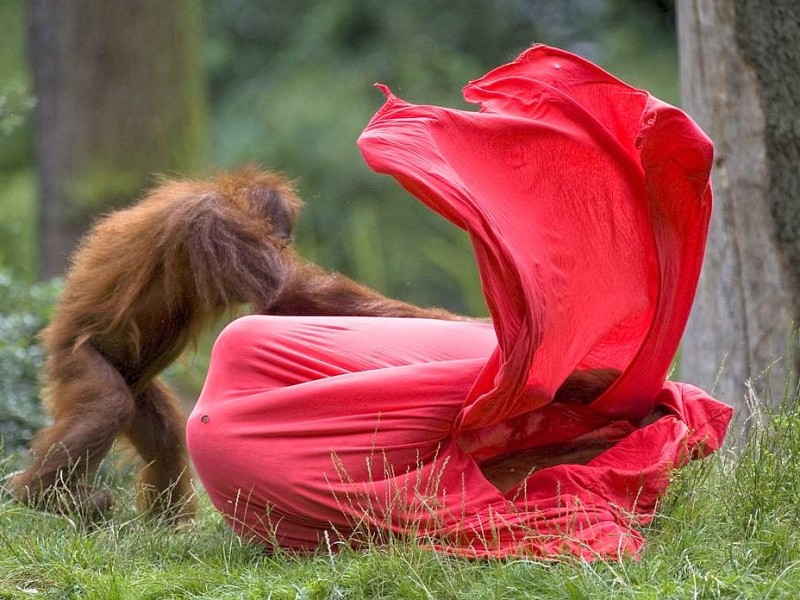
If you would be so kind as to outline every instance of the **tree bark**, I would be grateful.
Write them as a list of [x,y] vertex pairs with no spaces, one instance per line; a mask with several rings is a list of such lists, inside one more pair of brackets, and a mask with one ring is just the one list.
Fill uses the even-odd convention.
[[60,275],[75,244],[95,214],[131,201],[151,182],[154,173],[193,171],[204,163],[205,133],[205,96],[201,55],[202,29],[198,3],[193,0],[32,0],[29,6],[29,47],[34,81],[36,142],[39,182],[39,277]]
[[800,30],[796,0],[679,0],[677,5],[682,91],[685,107],[715,142],[714,186],[715,205],[703,274],[683,345],[681,377],[711,387],[719,397],[734,405],[745,418],[751,411],[748,387],[772,406],[783,400],[784,391],[797,367],[792,341],[794,328],[800,320]]

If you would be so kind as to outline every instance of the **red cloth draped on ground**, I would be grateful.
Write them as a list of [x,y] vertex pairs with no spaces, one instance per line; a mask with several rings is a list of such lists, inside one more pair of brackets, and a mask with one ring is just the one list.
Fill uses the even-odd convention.
[[[391,175],[419,199],[470,234],[494,325],[391,319],[250,317],[227,328],[215,347],[207,383],[187,428],[190,452],[212,500],[240,533],[291,548],[316,548],[326,530],[329,541],[390,530],[418,535],[425,544],[451,552],[475,556],[575,554],[586,558],[635,554],[643,540],[636,527],[649,520],[672,469],[720,447],[732,411],[693,386],[664,382],[687,319],[701,265],[711,206],[711,142],[683,112],[623,83],[583,59],[553,48],[537,46],[464,88],[466,99],[480,104],[480,113],[408,104],[386,91],[388,98],[358,141],[371,168]],[[483,472],[500,457],[593,442],[612,446],[585,464],[564,464],[537,470],[505,493],[490,483]],[[588,405],[552,401],[555,393],[571,373],[594,369],[614,369],[622,372],[609,389]]]

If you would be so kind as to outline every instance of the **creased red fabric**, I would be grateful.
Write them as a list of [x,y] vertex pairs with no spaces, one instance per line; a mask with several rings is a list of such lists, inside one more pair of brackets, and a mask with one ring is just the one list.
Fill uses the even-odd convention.
[[[358,140],[361,151],[373,170],[391,175],[425,204],[470,233],[494,330],[481,324],[388,319],[317,318],[274,322],[276,317],[254,317],[227,330],[216,346],[206,387],[188,424],[189,449],[213,502],[239,531],[267,543],[296,548],[316,548],[327,530],[329,540],[351,537],[360,530],[412,532],[430,547],[468,556],[555,555],[570,553],[586,558],[634,555],[644,542],[637,527],[649,520],[669,480],[670,470],[721,446],[732,410],[695,387],[664,381],[689,313],[699,274],[710,214],[712,143],[683,112],[623,83],[575,54],[538,45],[468,85],[464,98],[480,105],[480,112],[408,104],[384,88],[388,99]],[[588,440],[609,441],[613,446],[585,464],[564,464],[538,470],[505,494],[485,479],[480,467],[503,455]],[[590,405],[553,403],[554,393],[573,371],[610,368],[622,372],[613,385]],[[274,383],[275,370],[294,374]]]

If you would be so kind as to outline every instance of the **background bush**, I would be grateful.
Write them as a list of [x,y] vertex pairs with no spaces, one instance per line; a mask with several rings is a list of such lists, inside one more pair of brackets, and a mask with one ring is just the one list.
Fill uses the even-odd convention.
[[45,424],[46,420],[38,396],[38,378],[45,356],[36,336],[49,320],[60,286],[58,281],[33,285],[14,278],[6,271],[0,269],[0,443],[8,453],[20,450],[29,442],[34,432]]

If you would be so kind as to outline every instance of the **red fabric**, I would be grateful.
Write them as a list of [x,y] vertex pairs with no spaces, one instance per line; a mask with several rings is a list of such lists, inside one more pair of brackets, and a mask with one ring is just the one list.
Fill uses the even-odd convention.
[[[250,317],[227,328],[216,344],[206,387],[188,423],[189,452],[213,502],[242,534],[291,548],[315,548],[327,530],[328,541],[392,530],[418,535],[424,544],[461,555],[483,556],[575,554],[586,558],[636,554],[643,541],[637,526],[648,521],[672,469],[720,447],[732,411],[693,386],[664,382],[687,319],[699,273],[711,207],[711,142],[683,112],[623,83],[583,59],[553,48],[535,46],[512,62],[467,85],[464,98],[480,105],[480,113],[408,104],[386,91],[388,98],[358,141],[371,168],[391,175],[428,206],[467,231],[472,240],[494,328],[481,324],[392,319]],[[586,464],[564,464],[536,471],[505,494],[486,479],[480,467],[510,453],[594,439],[617,443]],[[622,372],[611,388],[587,406],[552,402],[554,393],[574,370],[614,368]],[[665,415],[643,427],[640,421],[656,409]]]

